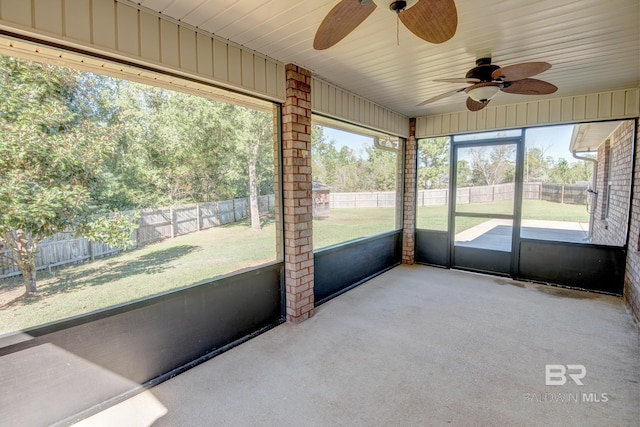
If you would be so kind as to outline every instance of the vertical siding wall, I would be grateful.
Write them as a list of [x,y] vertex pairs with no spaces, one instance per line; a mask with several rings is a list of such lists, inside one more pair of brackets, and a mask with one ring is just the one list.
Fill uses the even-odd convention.
[[167,71],[274,100],[284,100],[284,68],[282,64],[243,48],[214,37],[209,34],[146,10],[112,0],[1,0],[0,5],[0,28],[21,35],[35,38],[69,47]]
[[419,117],[417,121],[416,137],[421,138],[460,133],[469,133],[520,127],[604,120],[638,117],[640,110],[640,89],[636,88],[612,91],[584,95],[543,100],[524,103],[488,107],[478,112],[465,111]]
[[313,112],[348,122],[360,124],[368,128],[385,132],[395,136],[409,137],[409,122],[408,118],[378,105],[370,101],[336,87],[317,78],[312,78],[312,108]]

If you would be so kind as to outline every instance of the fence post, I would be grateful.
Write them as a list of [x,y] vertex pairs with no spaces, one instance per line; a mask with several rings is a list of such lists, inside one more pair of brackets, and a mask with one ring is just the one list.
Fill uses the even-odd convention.
[[561,186],[561,204],[564,204],[565,190],[565,186],[563,183]]
[[201,219],[200,204],[198,203],[196,203],[196,220],[197,222],[196,227],[196,231],[200,231],[201,229]]
[[174,211],[173,206],[170,206],[169,210],[170,220],[170,227],[171,233],[170,237],[173,238],[175,237],[175,231],[174,226],[175,222]]
[[235,199],[232,199],[232,207],[234,223],[237,221],[236,216]]
[[539,182],[537,186],[538,188],[538,200],[542,200],[542,184],[540,183]]

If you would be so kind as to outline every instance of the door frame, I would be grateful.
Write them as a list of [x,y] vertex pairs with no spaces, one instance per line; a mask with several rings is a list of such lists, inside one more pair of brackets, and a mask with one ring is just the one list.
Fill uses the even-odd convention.
[[[449,260],[450,268],[477,271],[513,277],[517,277],[519,273],[520,235],[523,193],[524,162],[525,158],[524,139],[525,131],[521,135],[498,138],[493,137],[485,139],[456,141],[454,136],[451,140],[450,153],[449,192],[450,196],[448,225],[449,231]],[[458,149],[464,148],[493,146],[498,145],[512,145],[516,146],[513,209],[512,214],[497,214],[467,213],[461,214],[456,212],[457,186]],[[511,247],[509,252],[477,248],[470,248],[458,249],[462,257],[466,256],[477,261],[476,263],[464,262],[460,263],[456,262],[455,236],[456,232],[456,216],[486,218],[507,219],[512,221]]]

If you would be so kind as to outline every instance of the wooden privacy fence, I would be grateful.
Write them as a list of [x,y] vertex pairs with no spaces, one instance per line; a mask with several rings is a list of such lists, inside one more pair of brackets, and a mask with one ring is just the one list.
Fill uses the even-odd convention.
[[[543,200],[553,202],[567,204],[587,204],[587,184],[525,183],[523,190],[523,199]],[[505,200],[512,200],[514,193],[514,183],[489,186],[465,187],[457,189],[456,200],[457,204],[480,203],[487,203]],[[431,190],[420,190],[417,194],[417,206],[434,206],[447,204],[449,200],[449,189],[433,189]]]
[[[133,247],[143,246],[147,244],[206,229],[243,220],[249,217],[249,198],[244,198],[230,200],[151,209],[144,209],[139,212],[139,226],[132,236],[134,242]],[[43,270],[118,253],[120,249],[114,248],[102,243],[92,243],[83,237],[75,237],[73,232],[59,233],[40,242],[36,254],[36,270]],[[273,211],[275,199],[274,195],[259,196],[259,209],[262,216]],[[0,279],[15,276],[21,274],[16,267],[0,264]],[[134,211],[129,211],[122,214],[132,215]],[[8,251],[0,251],[0,255]]]
[[[525,183],[523,190],[524,199],[544,200],[558,203],[571,204],[585,204],[587,200],[587,184],[581,184]],[[385,207],[392,208],[396,206],[396,192],[365,192],[329,193],[329,208],[366,208]],[[513,200],[514,188],[514,183],[486,186],[463,187],[457,189],[456,202],[460,204],[477,203],[487,203],[506,200]],[[449,189],[431,189],[429,190],[418,190],[417,195],[417,206],[439,206],[446,205],[449,201]]]

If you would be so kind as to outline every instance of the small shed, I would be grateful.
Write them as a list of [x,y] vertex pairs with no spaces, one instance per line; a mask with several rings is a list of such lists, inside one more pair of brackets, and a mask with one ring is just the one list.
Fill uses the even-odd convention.
[[321,218],[325,218],[329,217],[330,209],[330,188],[328,185],[321,183],[317,181],[312,181],[312,198],[313,202],[312,209],[313,217],[314,219]]

